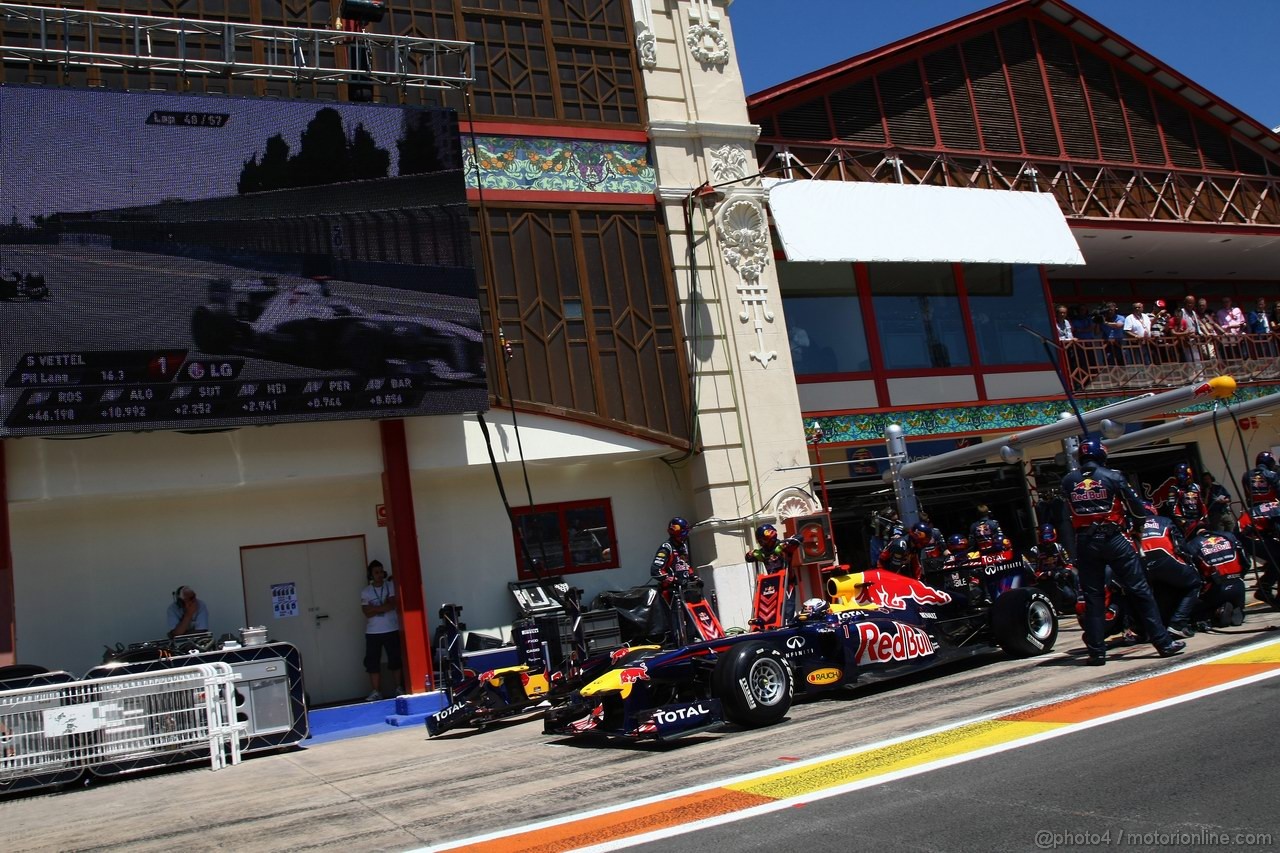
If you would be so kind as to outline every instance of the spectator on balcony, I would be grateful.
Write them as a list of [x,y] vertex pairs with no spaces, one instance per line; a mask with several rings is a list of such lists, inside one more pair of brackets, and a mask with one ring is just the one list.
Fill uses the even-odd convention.
[[1215,313],[1215,321],[1222,330],[1224,334],[1233,335],[1243,334],[1246,323],[1246,319],[1240,307],[1234,306],[1231,297],[1224,296],[1221,301],[1221,308]]
[[1249,334],[1260,335],[1270,334],[1272,329],[1272,323],[1269,306],[1265,297],[1258,297],[1255,309],[1247,315],[1247,325]]
[[1234,306],[1231,297],[1224,296],[1221,301],[1221,308],[1215,313],[1215,321],[1222,330],[1223,340],[1220,345],[1219,354],[1225,358],[1242,358],[1244,354],[1244,343],[1241,337],[1246,332],[1246,319],[1244,313],[1240,307]]
[[1122,363],[1121,351],[1125,337],[1125,319],[1119,312],[1115,302],[1106,302],[1101,311],[1101,319],[1102,335],[1107,343],[1107,354],[1108,362],[1112,364],[1118,364]]
[[1122,328],[1126,343],[1123,348],[1124,360],[1125,364],[1140,364],[1147,361],[1147,340],[1150,336],[1150,316],[1144,312],[1144,303],[1136,302],[1131,305],[1132,312],[1124,318]]
[[1217,321],[1216,313],[1209,309],[1207,298],[1203,297],[1199,297],[1196,302],[1196,311],[1200,319],[1201,325],[1201,334],[1208,336],[1219,336],[1225,332],[1223,328]]
[[1218,345],[1211,339],[1219,337],[1223,334],[1223,329],[1217,322],[1215,314],[1208,306],[1207,298],[1199,297],[1196,303],[1196,312],[1200,322],[1201,336],[1206,339],[1200,344],[1201,353],[1205,359],[1212,360],[1219,357]]
[[1199,343],[1196,339],[1203,334],[1201,319],[1197,311],[1197,301],[1195,296],[1189,294],[1184,299],[1183,306],[1170,326],[1174,334],[1187,340],[1183,348],[1183,360],[1189,363],[1201,362],[1203,358]]
[[1251,343],[1252,350],[1255,355],[1263,357],[1273,357],[1277,354],[1275,344],[1271,338],[1272,331],[1275,327],[1270,315],[1270,308],[1265,297],[1259,297],[1256,302],[1255,309],[1247,314],[1247,330],[1250,335],[1257,336]]
[[1071,311],[1071,324],[1075,340],[1094,340],[1098,338],[1097,326],[1085,305],[1075,305]]
[[1056,306],[1056,332],[1058,340],[1064,343],[1075,339],[1075,335],[1072,323],[1067,306],[1060,304]]
[[1170,338],[1173,333],[1171,326],[1175,319],[1170,313],[1164,300],[1157,299],[1154,304],[1157,311],[1151,316],[1150,327],[1150,340],[1152,357],[1155,363],[1167,363],[1175,359]]

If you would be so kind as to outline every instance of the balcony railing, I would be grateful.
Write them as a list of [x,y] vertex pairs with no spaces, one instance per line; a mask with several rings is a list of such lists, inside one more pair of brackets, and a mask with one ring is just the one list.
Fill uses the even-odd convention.
[[1183,385],[1218,375],[1230,375],[1240,382],[1280,381],[1280,334],[1261,335],[1172,335],[1144,338],[1074,340],[1061,343],[1064,366],[1074,391],[1080,393],[1157,389]]

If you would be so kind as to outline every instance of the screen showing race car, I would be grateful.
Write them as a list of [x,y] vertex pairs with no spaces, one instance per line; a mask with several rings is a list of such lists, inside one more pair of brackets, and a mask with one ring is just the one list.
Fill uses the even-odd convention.
[[281,100],[5,86],[0,91],[0,377],[0,437],[169,429],[198,429],[281,422],[459,413],[484,410],[488,401],[478,300],[456,114],[448,110]]

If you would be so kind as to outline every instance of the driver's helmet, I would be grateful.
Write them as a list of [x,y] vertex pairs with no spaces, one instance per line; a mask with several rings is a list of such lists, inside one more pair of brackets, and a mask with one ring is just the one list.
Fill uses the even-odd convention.
[[1186,486],[1194,481],[1194,473],[1192,467],[1186,461],[1175,464],[1174,475],[1176,481],[1179,486]]
[[909,544],[905,538],[898,537],[889,542],[885,549],[889,562],[894,565],[905,565],[908,560],[910,553]]
[[1107,460],[1107,450],[1101,439],[1095,438],[1086,438],[1080,442],[1079,447],[1078,454],[1080,461],[1091,460],[1099,464],[1105,464]]
[[828,602],[821,598],[810,598],[801,603],[800,610],[800,615],[805,618],[813,618],[820,617],[829,612],[830,606]]
[[966,553],[969,549],[969,541],[967,536],[960,533],[950,535],[947,539],[947,548],[954,553]]
[[928,547],[933,540],[933,530],[929,525],[922,522],[919,522],[912,526],[909,536],[911,544],[918,549],[922,549]]
[[1255,461],[1255,466],[1265,468],[1272,471],[1276,471],[1277,462],[1273,454],[1268,451],[1262,451],[1257,454]]
[[1183,520],[1185,524],[1203,519],[1206,514],[1198,489],[1188,489],[1179,495],[1177,508],[1178,514]]
[[1056,529],[1052,523],[1043,523],[1038,530],[1038,542],[1041,544],[1047,544],[1056,543],[1058,536]]
[[975,540],[974,545],[979,550],[987,550],[995,547],[996,543],[996,537],[994,528],[989,522],[983,521],[978,526],[975,531]]
[[755,537],[760,548],[767,551],[773,548],[778,544],[779,538],[779,534],[774,524],[766,523],[758,526],[755,531]]
[[667,531],[671,541],[677,543],[682,543],[688,540],[690,529],[690,524],[682,517],[673,517],[670,521],[668,525]]
[[903,537],[907,531],[904,524],[898,521],[893,521],[888,529],[888,536],[891,538]]

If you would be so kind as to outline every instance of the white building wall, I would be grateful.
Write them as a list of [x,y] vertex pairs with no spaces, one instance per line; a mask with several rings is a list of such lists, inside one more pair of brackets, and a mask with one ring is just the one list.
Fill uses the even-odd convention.
[[[155,639],[165,634],[165,610],[177,585],[192,585],[208,605],[215,636],[244,627],[245,615],[239,552],[248,546],[363,534],[369,557],[389,561],[386,530],[377,526],[376,506],[382,502],[382,462],[378,426],[372,421],[350,421],[243,429],[211,434],[154,433],[104,436],[86,440],[21,439],[5,441],[13,552],[18,661],[81,673],[101,661],[103,645]],[[475,417],[441,416],[407,421],[416,517],[429,625],[443,601],[462,604],[469,629],[496,633],[516,615],[505,583],[516,579],[514,543]],[[672,513],[689,513],[688,487],[658,458],[671,448],[558,419],[524,416],[518,421],[534,503],[610,497],[618,536],[619,569],[567,576],[591,598],[601,590],[645,583],[650,561]],[[517,445],[508,412],[487,416],[507,493],[514,507],[528,503],[519,462]],[[353,566],[353,589],[362,585],[364,566]]]

